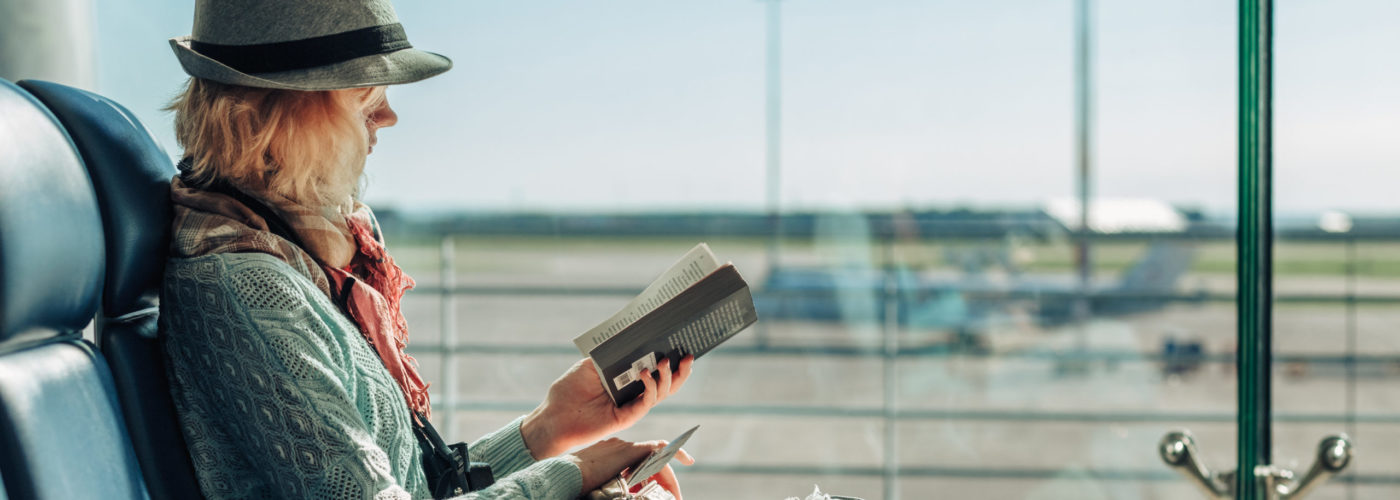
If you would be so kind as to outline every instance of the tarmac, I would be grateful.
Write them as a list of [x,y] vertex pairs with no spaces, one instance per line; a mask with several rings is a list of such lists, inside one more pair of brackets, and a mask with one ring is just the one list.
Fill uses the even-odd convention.
[[[688,498],[780,499],[809,494],[814,483],[827,492],[864,498],[1185,499],[1202,497],[1187,480],[1169,469],[1157,455],[1157,444],[1169,430],[1189,429],[1207,466],[1219,471],[1235,468],[1235,308],[1230,302],[1179,303],[1158,311],[1047,330],[1015,315],[984,333],[985,348],[974,352],[951,349],[949,332],[892,329],[883,325],[764,320],[701,360],[686,387],[621,438],[667,439],[696,424],[702,426],[686,447],[699,464],[677,470]],[[569,340],[629,301],[626,287],[641,288],[686,249],[655,248],[619,256],[604,248],[567,253],[547,248],[535,252],[473,250],[454,277],[455,283],[478,291],[450,298],[412,291],[405,302],[414,352],[434,390],[435,420],[449,420],[449,440],[467,440],[502,425],[536,405],[553,379],[579,357]],[[1400,435],[1400,338],[1389,333],[1400,320],[1400,308],[1390,304],[1278,304],[1274,320],[1273,453],[1276,463],[1301,475],[1311,464],[1319,441],[1329,434],[1348,433],[1357,450],[1351,468],[1309,498],[1400,498],[1400,452],[1385,451]],[[1400,280],[1279,279],[1277,293],[1400,293]],[[1182,289],[1231,293],[1233,279],[1208,274],[1184,278]],[[624,288],[618,293],[598,294],[486,292],[490,288]],[[1200,344],[1202,357],[1168,362],[1162,350],[1167,341]],[[753,251],[731,257],[746,276],[764,276],[764,256]],[[433,271],[410,270],[427,289],[440,283]],[[1349,352],[1370,357],[1366,363],[1346,364]],[[444,321],[454,333],[443,343]],[[906,353],[884,355],[894,345]]]

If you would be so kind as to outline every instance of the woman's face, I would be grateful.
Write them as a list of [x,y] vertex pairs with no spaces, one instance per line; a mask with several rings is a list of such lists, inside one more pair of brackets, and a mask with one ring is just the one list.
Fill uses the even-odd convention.
[[377,105],[373,106],[366,111],[366,119],[365,123],[368,141],[368,147],[367,154],[372,153],[374,147],[377,142],[376,132],[379,128],[390,127],[397,123],[397,115],[388,104],[386,97],[380,100]]

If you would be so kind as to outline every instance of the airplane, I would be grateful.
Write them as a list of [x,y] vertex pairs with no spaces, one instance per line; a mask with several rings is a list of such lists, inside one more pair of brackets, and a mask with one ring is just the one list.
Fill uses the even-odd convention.
[[962,279],[937,278],[905,267],[778,267],[768,274],[755,294],[755,303],[760,318],[855,323],[878,323],[893,315],[896,324],[901,328],[947,330],[955,332],[955,344],[973,347],[984,344],[983,334],[997,325],[1011,320],[1017,312],[1024,312],[1041,328],[1054,328],[1075,322],[1078,303],[1087,308],[1087,317],[1107,317],[1137,314],[1160,309],[1179,296],[1176,285],[1195,260],[1195,248],[1190,243],[1160,240],[1149,245],[1140,259],[1121,274],[1116,282],[1096,284],[1083,295],[1072,276],[1029,275],[1013,269],[1004,280],[990,280],[982,268],[988,260],[1012,267],[1004,256],[966,258],[966,254],[949,254],[948,261],[982,261],[965,265]]

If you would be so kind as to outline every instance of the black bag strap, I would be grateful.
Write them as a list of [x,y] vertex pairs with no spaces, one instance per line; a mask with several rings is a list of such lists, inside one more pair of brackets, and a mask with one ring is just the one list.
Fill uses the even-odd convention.
[[[422,455],[423,467],[435,498],[445,498],[483,489],[493,484],[494,480],[488,463],[470,462],[469,449],[466,443],[447,444],[424,415],[414,413],[411,419]],[[283,238],[304,249],[304,244],[284,219],[264,203],[222,180],[216,180],[204,189],[232,197],[263,219],[272,233]],[[348,297],[348,290],[334,290],[333,301],[346,317],[351,317],[345,302]],[[192,159],[186,157],[177,165],[182,174],[188,170]],[[347,280],[346,287],[351,285]]]

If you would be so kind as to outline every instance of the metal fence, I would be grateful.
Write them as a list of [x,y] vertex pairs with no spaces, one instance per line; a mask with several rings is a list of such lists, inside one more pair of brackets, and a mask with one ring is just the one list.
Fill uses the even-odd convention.
[[[965,357],[1015,358],[1074,363],[1148,363],[1164,365],[1183,361],[1178,354],[1124,350],[1046,350],[1011,352],[971,352],[946,345],[901,345],[899,327],[888,319],[898,317],[899,291],[891,279],[884,289],[884,318],[879,346],[821,345],[787,346],[760,342],[717,349],[711,356],[780,356],[877,359],[881,363],[883,392],[880,406],[665,404],[652,411],[660,414],[813,417],[880,419],[884,424],[883,466],[807,466],[702,464],[689,469],[695,472],[741,475],[831,475],[882,478],[887,498],[897,498],[900,478],[945,477],[979,479],[1031,479],[1055,477],[1059,469],[1014,467],[947,467],[901,466],[894,425],[901,422],[950,420],[1019,423],[1067,422],[1092,423],[1159,423],[1165,426],[1199,423],[1231,424],[1237,419],[1233,413],[1134,411],[1057,411],[939,410],[899,408],[895,392],[897,359]],[[528,412],[534,405],[505,401],[457,400],[455,355],[474,354],[529,356],[578,354],[571,345],[546,346],[507,343],[460,342],[455,335],[458,326],[454,304],[463,297],[502,296],[604,296],[631,297],[642,291],[637,287],[483,286],[456,285],[455,234],[444,235],[439,246],[440,284],[417,287],[415,293],[437,295],[441,302],[441,342],[436,345],[412,344],[409,353],[442,355],[434,406],[445,409],[442,428],[450,428],[453,412],[493,411]],[[1345,369],[1349,404],[1345,412],[1275,412],[1273,418],[1278,422],[1345,425],[1354,434],[1356,424],[1400,424],[1400,413],[1357,414],[1354,387],[1359,368],[1400,369],[1400,355],[1365,355],[1357,352],[1355,319],[1358,305],[1400,305],[1400,295],[1358,293],[1355,284],[1360,269],[1356,248],[1357,241],[1391,241],[1372,235],[1356,238],[1294,236],[1293,241],[1322,241],[1344,245],[1347,290],[1340,294],[1282,294],[1275,297],[1278,303],[1340,305],[1347,313],[1345,354],[1275,354],[1275,362],[1333,366]],[[1150,469],[1096,469],[1077,472],[1097,481],[1182,481],[1178,475],[1163,467]],[[1236,297],[1230,293],[1188,293],[1142,294],[1138,298],[1186,304],[1233,303]],[[1400,485],[1400,474],[1357,474],[1353,469],[1334,480],[1350,484]],[[1235,355],[1219,353],[1196,355],[1186,362],[1208,365],[1233,365]],[[994,293],[987,297],[1021,300],[1036,300],[1035,293]],[[1107,296],[1102,292],[1090,292],[1085,299]],[[1154,443],[1141,443],[1148,450]]]

